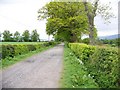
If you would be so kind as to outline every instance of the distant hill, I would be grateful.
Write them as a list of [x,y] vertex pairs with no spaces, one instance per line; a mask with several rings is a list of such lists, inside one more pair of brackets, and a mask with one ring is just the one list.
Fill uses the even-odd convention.
[[120,34],[115,34],[115,35],[103,36],[99,36],[99,39],[113,39],[120,38]]

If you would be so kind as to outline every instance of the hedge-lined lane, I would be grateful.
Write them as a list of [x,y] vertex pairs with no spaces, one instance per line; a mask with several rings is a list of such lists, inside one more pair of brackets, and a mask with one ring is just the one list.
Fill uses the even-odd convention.
[[28,58],[23,60],[23,61],[16,64],[2,71],[2,80],[0,80],[0,84],[2,81],[2,87],[5,88],[58,88],[59,78],[60,80],[60,75],[62,68],[63,49],[63,45],[56,45],[56,46],[43,52],[39,53]]
[[101,88],[114,88],[119,87],[118,82],[120,78],[119,68],[118,53],[118,49],[116,48],[111,48],[96,46],[92,46],[84,44],[74,43],[70,43],[69,46],[74,53],[75,53],[78,58],[84,62],[85,66],[90,74],[95,80]]
[[0,64],[0,67],[4,68],[8,68],[7,67],[12,65],[20,61],[24,60],[24,59],[34,55],[35,54],[36,54],[42,51],[47,50],[47,49],[52,47],[56,45],[57,44],[59,43],[57,42],[42,42],[36,43],[38,42],[32,43],[34,42],[29,43],[31,42],[23,43],[14,43],[8,42],[8,44],[6,44],[0,45],[3,47],[1,53],[2,51],[2,57],[1,55],[2,59],[2,64]]

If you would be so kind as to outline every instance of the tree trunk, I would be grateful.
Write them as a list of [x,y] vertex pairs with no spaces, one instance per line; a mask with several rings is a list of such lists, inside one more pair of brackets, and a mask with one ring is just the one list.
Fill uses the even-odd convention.
[[90,43],[89,41],[90,45],[95,45],[95,41],[94,32],[94,17],[91,15],[88,16],[89,24],[89,33]]
[[77,40],[77,36],[75,34],[71,34],[71,37],[70,42],[76,42]]
[[87,12],[87,16],[89,25],[89,35],[90,43],[89,41],[90,45],[95,45],[95,41],[94,32],[94,19],[96,15],[96,12],[99,0],[96,0],[94,6],[93,10],[91,11],[93,12],[89,12],[89,10],[87,4],[87,0],[84,0],[83,4],[84,2],[85,11]]

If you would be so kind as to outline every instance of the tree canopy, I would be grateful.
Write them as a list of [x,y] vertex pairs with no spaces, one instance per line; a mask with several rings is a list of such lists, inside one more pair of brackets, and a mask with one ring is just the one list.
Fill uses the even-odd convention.
[[6,30],[2,33],[0,33],[0,36],[4,35],[3,36],[3,40],[1,41],[6,42],[36,42],[40,41],[40,37],[39,39],[40,34],[38,33],[36,29],[32,31],[30,35],[29,30],[25,30],[21,35],[20,32],[16,31],[14,32],[16,33],[12,33],[8,30]]
[[14,34],[14,39],[16,42],[20,41],[20,37],[21,39],[20,34],[17,30]]
[[39,39],[39,33],[38,35],[37,30],[33,30],[31,35],[31,39],[33,42],[37,42]]
[[3,34],[3,38],[5,42],[6,41],[10,42],[12,39],[12,35],[9,30],[5,30],[2,34]]
[[60,38],[66,41],[74,42],[79,40],[81,36],[81,34],[86,33],[88,33],[88,22],[86,14],[85,16],[84,8],[84,4],[80,2],[79,3],[77,2],[51,2],[47,4],[44,7],[38,11],[39,15],[39,19],[43,19],[47,18],[47,22],[46,27],[47,34],[57,36],[55,35],[60,35],[58,36],[63,38]]
[[39,14],[38,18],[39,20],[43,19],[47,19],[46,29],[47,33],[47,34],[52,35],[58,38],[58,37],[64,40],[71,42],[79,41],[81,37],[82,34],[88,34],[89,36],[90,41],[89,43],[93,45],[95,44],[95,40],[97,36],[97,29],[95,27],[94,23],[94,19],[98,13],[99,14],[104,18],[104,20],[108,21],[109,18],[113,17],[113,14],[109,12],[111,8],[107,4],[105,5],[100,5],[99,2],[101,0],[94,0],[90,2],[87,2],[87,0],[54,0],[54,1],[47,4],[43,7],[44,8],[39,9],[38,14]]
[[30,38],[30,34],[28,30],[25,30],[22,35],[23,40],[26,42],[28,42]]

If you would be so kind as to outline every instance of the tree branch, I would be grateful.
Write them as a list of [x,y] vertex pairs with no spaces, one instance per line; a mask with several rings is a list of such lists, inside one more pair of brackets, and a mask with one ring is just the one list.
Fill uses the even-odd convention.
[[96,12],[98,7],[98,4],[99,0],[95,0],[94,9],[93,10],[94,16],[96,16]]

